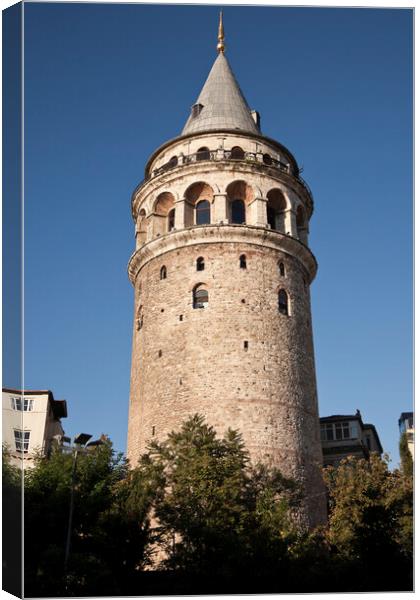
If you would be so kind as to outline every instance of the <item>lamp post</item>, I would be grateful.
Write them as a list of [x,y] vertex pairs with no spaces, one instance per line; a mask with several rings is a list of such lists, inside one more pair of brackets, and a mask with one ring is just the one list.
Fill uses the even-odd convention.
[[65,584],[67,589],[67,573],[68,561],[70,550],[72,526],[74,506],[74,498],[75,484],[77,465],[77,459],[79,451],[85,449],[87,442],[93,437],[89,434],[81,433],[73,439],[74,450],[73,453],[73,458],[71,482],[70,503],[67,534],[64,563],[64,568]]

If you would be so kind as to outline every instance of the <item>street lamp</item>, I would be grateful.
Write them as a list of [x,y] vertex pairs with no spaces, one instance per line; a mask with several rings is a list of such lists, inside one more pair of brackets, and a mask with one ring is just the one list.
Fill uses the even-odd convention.
[[68,525],[64,563],[64,574],[66,579],[67,574],[68,560],[70,551],[72,526],[74,506],[74,495],[78,453],[86,448],[87,442],[91,439],[92,435],[84,433],[81,433],[73,438],[73,460],[71,482],[71,488],[70,501]]

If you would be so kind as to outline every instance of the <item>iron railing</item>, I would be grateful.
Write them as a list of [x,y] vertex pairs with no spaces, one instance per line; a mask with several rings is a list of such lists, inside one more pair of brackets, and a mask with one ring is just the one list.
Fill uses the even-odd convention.
[[267,154],[243,151],[243,153],[233,152],[231,150],[219,149],[217,150],[207,150],[188,155],[173,156],[169,161],[158,168],[155,169],[135,188],[138,189],[145,183],[151,179],[174,169],[180,166],[205,161],[231,161],[237,163],[246,163],[275,169],[293,176],[297,179],[306,190],[312,200],[312,193],[309,186],[299,174],[294,173],[291,166],[280,161]]

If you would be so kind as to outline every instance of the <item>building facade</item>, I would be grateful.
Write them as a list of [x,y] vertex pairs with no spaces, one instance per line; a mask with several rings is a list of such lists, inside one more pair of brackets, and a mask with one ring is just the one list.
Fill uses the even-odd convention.
[[308,244],[309,221],[314,208],[310,190],[301,177],[295,158],[283,145],[261,133],[258,112],[250,110],[225,56],[223,27],[220,23],[218,55],[180,136],[164,144],[152,154],[145,168],[145,178],[132,195],[132,216],[135,224],[136,248],[127,268],[135,293],[135,304],[127,454],[133,466],[152,439],[163,439],[193,413],[200,413],[221,435],[230,427],[240,431],[253,461],[264,461],[304,484],[306,502],[301,521],[310,527],[326,519],[325,495],[320,470],[322,464],[309,289],[318,267]]
[[413,460],[414,460],[414,412],[402,412],[398,421],[400,434],[401,435],[405,433],[407,437],[407,445]]
[[54,441],[61,444],[64,434],[61,419],[67,417],[67,406],[65,400],[55,400],[52,392],[48,390],[28,390],[22,391],[3,387],[2,394],[3,407],[2,414],[2,423],[3,443],[9,452],[12,464],[18,465],[26,468],[34,465],[34,457],[39,453],[48,457]]
[[324,466],[334,465],[335,466],[344,458],[351,456],[358,458],[368,459],[371,453],[383,454],[383,449],[374,424],[364,424],[359,410],[353,415],[334,415],[320,418],[321,439],[323,456]]

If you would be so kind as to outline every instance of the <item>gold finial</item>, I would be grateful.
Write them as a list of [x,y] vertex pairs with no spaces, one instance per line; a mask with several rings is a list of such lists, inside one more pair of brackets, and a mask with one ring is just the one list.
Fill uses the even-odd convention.
[[224,41],[224,37],[223,18],[223,14],[221,10],[220,12],[219,22],[218,37],[218,42],[217,49],[220,54],[220,52],[224,53],[225,48]]

